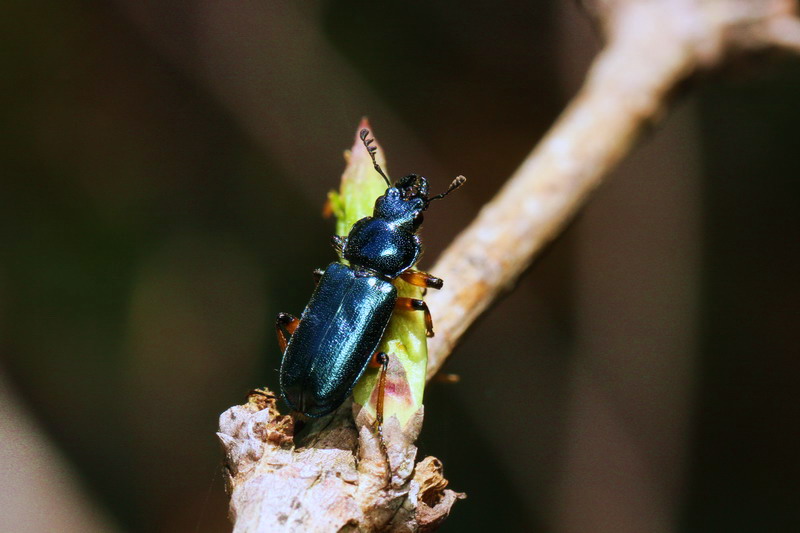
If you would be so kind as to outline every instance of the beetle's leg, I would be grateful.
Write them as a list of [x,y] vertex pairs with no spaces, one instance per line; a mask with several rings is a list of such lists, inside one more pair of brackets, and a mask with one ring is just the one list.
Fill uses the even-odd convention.
[[296,329],[301,319],[299,319],[290,314],[281,312],[277,315],[276,322],[276,332],[280,349],[282,353],[285,352],[290,337]]
[[384,406],[384,397],[387,371],[388,369],[389,356],[384,352],[376,352],[370,361],[369,366],[374,367],[380,367],[381,369],[378,382],[378,395],[376,405],[376,424],[379,434],[382,440],[382,430]]
[[338,235],[331,236],[331,243],[334,249],[339,257],[343,257],[344,249],[346,245],[347,241],[347,237],[343,237]]
[[408,283],[416,286],[440,290],[443,285],[443,280],[423,271],[409,269],[398,276]]
[[433,337],[434,335],[431,315],[426,303],[423,300],[419,299],[404,297],[398,297],[394,309],[405,311],[423,311],[425,319],[426,333],[427,337]]
[[387,477],[391,478],[391,471],[387,448],[384,440],[382,427],[384,418],[384,401],[387,371],[388,371],[389,356],[384,352],[376,352],[372,357],[368,366],[375,367],[379,366],[381,367],[378,383],[378,394],[376,404],[376,415],[375,428],[377,432],[380,447],[383,453],[386,463]]
[[325,270],[317,268],[319,269],[314,269],[312,273],[313,275],[315,285],[317,285],[319,282],[321,278],[324,273],[324,271]]

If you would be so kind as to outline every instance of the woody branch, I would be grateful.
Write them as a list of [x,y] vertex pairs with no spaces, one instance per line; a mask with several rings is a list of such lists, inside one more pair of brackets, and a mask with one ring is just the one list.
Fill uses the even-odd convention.
[[436,320],[437,336],[429,342],[428,379],[436,374],[462,335],[499,295],[510,288],[542,249],[559,234],[600,183],[630,150],[645,127],[662,117],[678,85],[698,71],[712,69],[739,55],[773,49],[800,53],[800,22],[795,1],[785,0],[598,0],[586,3],[587,10],[596,17],[608,43],[593,63],[582,88],[554,125],[493,200],[486,204],[474,220],[445,251],[431,270],[448,281],[444,290],[428,295],[427,302]]

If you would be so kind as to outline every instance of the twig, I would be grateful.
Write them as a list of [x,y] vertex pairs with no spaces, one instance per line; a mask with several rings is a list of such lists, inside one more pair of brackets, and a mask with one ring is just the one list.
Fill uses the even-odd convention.
[[777,17],[766,26],[764,32],[764,37],[765,41],[772,43],[776,46],[800,55],[800,19],[790,16]]
[[436,321],[437,334],[429,343],[428,379],[435,375],[465,331],[501,293],[510,288],[533,260],[537,253],[560,233],[592,192],[632,147],[643,128],[660,117],[678,83],[697,70],[717,66],[732,53],[758,50],[768,47],[792,49],[800,53],[800,21],[792,15],[796,3],[783,0],[741,2],[733,0],[704,1],[700,0],[605,0],[590,5],[602,24],[609,42],[593,64],[582,89],[549,132],[492,201],[443,253],[431,271],[446,280],[445,288],[425,298]]
[[[541,249],[555,238],[602,180],[627,153],[645,126],[659,118],[677,85],[697,70],[718,66],[732,54],[774,48],[798,50],[798,21],[794,16],[795,2],[787,0],[598,0],[588,6],[598,18],[609,43],[594,62],[584,86],[556,124],[501,191],[451,245],[431,270],[446,280],[445,290],[428,295],[428,303],[436,319],[437,335],[429,344],[428,378],[435,374],[465,331],[503,291],[511,287]],[[220,438],[226,451],[234,531],[425,531],[436,528],[459,495],[446,489],[439,462],[431,458],[414,465],[416,449],[413,444],[422,417],[422,411],[403,429],[394,417],[384,427],[388,450],[388,465],[373,434],[345,406],[332,417],[320,420],[297,443],[292,420],[277,413],[274,397],[254,395],[248,404],[231,408],[220,417]]]
[[83,490],[78,477],[39,425],[32,414],[27,410],[0,368],[0,433],[3,437],[3,444],[0,448],[0,465],[3,469],[3,475],[0,481],[0,507],[5,510],[0,516],[0,531],[84,531],[109,532],[120,531],[117,526]]

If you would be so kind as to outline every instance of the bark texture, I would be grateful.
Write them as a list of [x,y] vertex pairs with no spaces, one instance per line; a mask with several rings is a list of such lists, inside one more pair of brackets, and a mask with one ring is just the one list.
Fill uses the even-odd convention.
[[431,456],[415,464],[417,450],[414,443],[422,423],[422,410],[402,429],[394,416],[383,427],[386,446],[385,450],[368,421],[348,402],[330,416],[314,420],[295,436],[295,419],[278,413],[275,397],[264,391],[250,396],[248,403],[231,408],[221,415],[219,437],[225,451],[231,517],[235,532],[292,531],[326,532],[335,531],[432,531],[445,519],[455,501],[464,496],[446,488],[441,462]]

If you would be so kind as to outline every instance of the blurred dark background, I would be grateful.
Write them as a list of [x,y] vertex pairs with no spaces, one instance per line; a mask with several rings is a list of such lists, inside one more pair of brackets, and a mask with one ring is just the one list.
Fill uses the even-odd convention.
[[[442,189],[457,173],[470,177],[469,186],[425,217],[426,267],[501,185],[575,93],[600,41],[573,2],[323,2],[217,2],[206,0],[80,2],[7,0],[0,9],[0,75],[3,82],[0,199],[0,509],[0,531],[216,532],[229,530],[215,429],[218,415],[257,385],[276,386],[279,355],[271,320],[278,311],[300,312],[312,288],[310,271],[334,258],[327,241],[332,225],[319,216],[325,193],[336,185],[360,117],[368,114],[387,155],[390,174],[423,173]],[[759,63],[688,87],[667,119],[647,135],[576,221],[521,281],[467,336],[446,367],[463,378],[458,384],[429,387],[421,452],[442,458],[452,487],[470,496],[456,506],[443,531],[774,532],[800,530],[800,334],[800,209],[800,104],[800,59]]]

